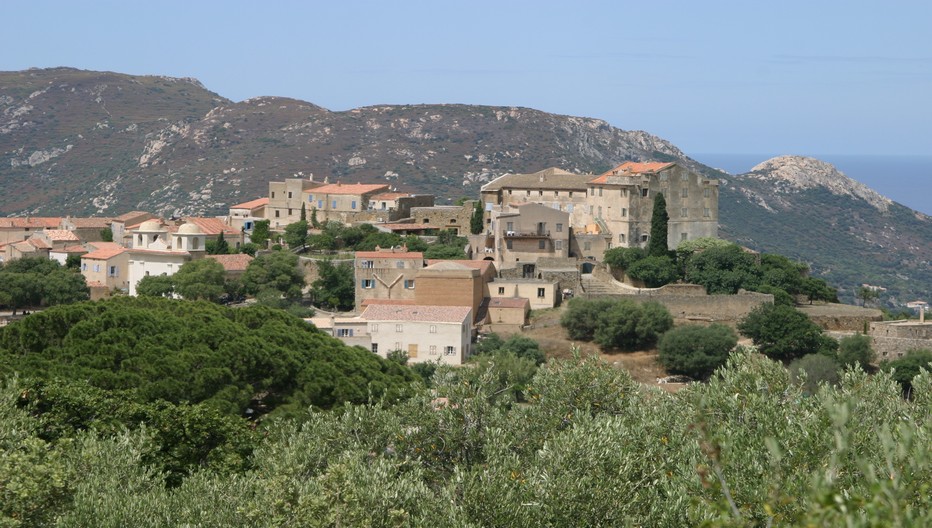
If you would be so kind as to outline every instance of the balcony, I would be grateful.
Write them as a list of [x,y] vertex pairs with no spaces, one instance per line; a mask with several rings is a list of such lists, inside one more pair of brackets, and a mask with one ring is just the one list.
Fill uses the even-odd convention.
[[550,230],[522,231],[505,230],[503,236],[506,238],[550,238]]

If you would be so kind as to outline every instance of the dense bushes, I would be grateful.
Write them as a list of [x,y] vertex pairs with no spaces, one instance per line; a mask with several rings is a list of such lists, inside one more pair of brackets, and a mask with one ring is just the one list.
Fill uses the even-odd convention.
[[753,339],[754,344],[758,346],[762,353],[773,359],[782,360],[790,360],[821,351],[833,355],[838,343],[823,334],[821,328],[813,322],[803,313],[790,306],[764,304],[753,310],[738,324],[738,330],[744,335]]
[[124,298],[52,308],[0,329],[0,369],[29,377],[86,380],[95,387],[113,390],[132,390],[137,401],[202,402],[225,413],[241,414],[251,405],[259,404],[267,411],[283,405],[301,408],[311,405],[327,408],[348,402],[363,403],[370,398],[397,395],[415,378],[409,369],[387,362],[360,348],[352,348],[321,333],[303,321],[278,310],[258,306],[234,310],[211,304],[142,297]]
[[0,307],[9,308],[15,313],[20,309],[44,306],[52,306],[77,302],[89,299],[89,291],[84,276],[75,269],[62,267],[58,261],[42,258],[22,258],[4,264],[0,263]]
[[561,319],[561,325],[566,328],[570,338],[585,341],[594,341],[604,349],[614,349],[627,351],[648,348],[654,345],[660,335],[672,327],[673,321],[672,317],[665,307],[655,302],[638,303],[628,300],[607,300],[603,299],[591,300],[576,298],[570,301],[567,309]]
[[24,387],[14,381],[0,389],[0,524],[21,526],[219,526],[927,526],[932,522],[932,451],[931,385],[929,375],[914,380],[914,400],[902,400],[898,385],[886,374],[846,373],[837,385],[806,398],[782,366],[757,355],[738,353],[705,384],[695,384],[674,394],[639,386],[623,371],[594,360],[555,362],[542,366],[529,385],[527,404],[517,405],[501,385],[493,364],[457,369],[439,367],[433,387],[391,407],[381,404],[347,407],[340,412],[314,411],[304,423],[289,420],[272,423],[263,433],[247,465],[198,468],[171,489],[149,457],[161,442],[148,427],[101,435],[94,428],[55,440],[41,438],[48,421],[17,404]]
[[924,369],[928,372],[932,372],[932,350],[926,349],[916,349],[910,351],[904,356],[895,360],[885,362],[881,365],[884,371],[888,372],[892,372],[892,376],[901,386],[905,394],[909,395],[913,388],[912,382],[914,377],[920,373],[920,369]]
[[674,328],[662,335],[658,344],[659,361],[667,371],[673,374],[681,374],[700,379],[704,379],[711,375],[714,370],[724,365],[729,354],[737,344],[737,335],[728,327],[717,323],[707,327],[695,325],[687,325]]

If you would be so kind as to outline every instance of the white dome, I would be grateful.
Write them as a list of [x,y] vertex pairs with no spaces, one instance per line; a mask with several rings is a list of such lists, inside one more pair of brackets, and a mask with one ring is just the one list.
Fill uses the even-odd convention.
[[180,226],[177,232],[179,234],[203,234],[202,229],[196,224],[188,222]]
[[164,231],[164,230],[161,224],[158,220],[148,220],[141,224],[138,230],[142,232],[160,231]]

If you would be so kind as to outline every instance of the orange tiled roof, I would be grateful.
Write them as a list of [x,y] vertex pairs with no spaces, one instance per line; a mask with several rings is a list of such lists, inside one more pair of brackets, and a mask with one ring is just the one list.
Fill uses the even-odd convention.
[[250,201],[238,204],[231,206],[231,208],[236,209],[253,209],[262,206],[268,205],[269,201],[269,197],[263,197],[265,198],[260,198]]
[[228,254],[224,255],[207,255],[208,258],[218,261],[223,267],[226,272],[245,271],[249,264],[254,258],[247,254]]
[[122,247],[112,248],[100,249],[86,254],[82,256],[83,259],[102,260],[107,260],[113,257],[123,253],[127,251],[127,249]]
[[410,196],[410,193],[382,193],[372,197],[371,200],[377,201],[381,200],[382,201],[386,201],[397,200],[398,198]]
[[471,306],[438,306],[370,304],[362,314],[363,318],[372,321],[415,321],[461,323],[465,321],[471,312]]
[[59,217],[10,217],[6,218],[0,218],[0,228],[45,228],[54,229],[59,227],[62,219]]
[[529,306],[529,300],[526,298],[490,298],[488,305],[489,308],[524,308]]
[[68,230],[52,229],[46,229],[42,232],[44,232],[45,236],[54,241],[78,241],[81,239],[73,232]]
[[[183,221],[193,223],[199,226],[204,234],[209,235],[218,235],[222,232],[226,235],[238,235],[240,230],[224,223],[220,220],[216,218],[202,217],[186,217]],[[173,232],[178,230],[176,228]]]
[[365,299],[361,302],[361,306],[364,307],[377,304],[392,305],[413,305],[417,302],[413,299],[385,299],[371,298],[369,299]]
[[115,242],[105,242],[101,241],[97,242],[96,241],[87,243],[87,246],[93,250],[113,249],[118,248],[122,248],[125,247]]
[[37,249],[50,249],[53,247],[41,239],[35,239],[31,238],[25,242]]
[[339,183],[335,184],[327,184],[316,188],[310,189],[309,194],[315,195],[324,194],[347,195],[359,195],[384,189],[388,190],[389,186],[385,184],[344,184]]
[[631,162],[630,161],[621,164],[597,177],[588,183],[599,184],[607,182],[608,177],[615,175],[623,175],[623,173],[633,174],[654,173],[673,165],[673,162]]
[[59,249],[53,250],[53,252],[60,253],[64,252],[65,253],[88,253],[88,250],[84,246],[78,245],[70,245]]
[[385,258],[408,259],[423,259],[423,252],[405,252],[403,251],[393,252],[389,250],[384,250],[382,251],[359,251],[355,253],[356,258]]

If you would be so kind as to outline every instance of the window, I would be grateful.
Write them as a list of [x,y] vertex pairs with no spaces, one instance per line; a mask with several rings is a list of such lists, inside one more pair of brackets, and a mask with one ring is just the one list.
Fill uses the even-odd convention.
[[100,270],[100,264],[95,264],[94,266],[94,270],[95,272],[99,272]]
[[403,332],[403,324],[396,324],[395,326],[395,330],[398,334],[399,333]]
[[143,235],[139,234],[141,235],[138,235],[138,245],[141,247],[143,243]]
[[366,269],[370,269],[374,267],[374,261],[370,260],[363,260],[365,261],[360,261],[360,267]]
[[505,287],[498,287],[498,293],[499,295],[503,295],[505,292]]
[[703,193],[704,197],[707,198],[711,197],[711,189],[707,187],[708,188],[704,188]]
[[572,213],[574,208],[574,204],[568,204],[567,207],[567,211],[571,213]]
[[681,196],[684,198],[688,197],[688,187],[683,187],[681,190]]
[[513,242],[510,238],[509,240],[506,240],[506,248],[510,250],[511,249],[513,249]]
[[512,190],[510,188],[508,191],[509,196],[510,195],[512,194]]
[[595,189],[596,188],[592,187],[590,189],[590,196],[595,196]]
[[537,288],[537,297],[540,298],[544,298],[545,296],[545,288]]
[[271,194],[271,198],[273,199],[275,198],[275,194],[274,190]]
[[623,217],[627,217],[627,210],[626,208],[622,208],[621,211],[621,216]]
[[687,241],[688,239],[688,233],[681,233],[681,241]]
[[280,210],[276,209],[275,212],[275,218],[279,218],[280,216]]
[[293,215],[293,211],[290,207],[288,210],[288,214],[289,216]]
[[372,343],[371,347],[371,351],[375,354],[378,354],[378,348],[379,350],[378,343]]
[[645,188],[641,190],[641,196],[644,197],[648,197],[648,191],[650,191],[646,188]]
[[429,218],[424,218],[422,223],[427,224],[431,221],[430,220]]
[[373,333],[377,333],[378,331],[378,324],[374,323],[371,325],[371,329],[370,332]]
[[557,223],[556,226],[556,232],[562,232],[563,230],[563,224],[561,223]]
[[641,237],[641,241],[643,242],[647,242],[649,238],[649,235],[646,234],[642,234]]
[[375,281],[371,279],[362,279],[361,282],[361,287],[364,289],[373,289],[374,287]]
[[681,176],[681,180],[684,181],[688,181],[688,175],[687,173],[683,173]]
[[704,211],[703,216],[706,217],[710,217],[710,209],[708,208],[704,208]]
[[526,190],[526,196],[530,196],[530,190]]
[[432,333],[437,333],[437,326],[435,325],[430,325],[429,328],[429,332]]
[[404,267],[404,261],[398,260],[400,261],[396,261],[396,268],[399,269],[403,269]]
[[541,189],[539,192],[539,196],[543,196],[543,192]]
[[448,356],[451,356],[456,354],[456,347],[452,346],[447,346],[446,345],[444,354]]
[[317,204],[317,208],[319,209],[323,209],[323,200],[318,200]]
[[308,198],[308,203],[312,203],[314,201],[313,199],[313,195],[309,195]]
[[544,239],[540,239],[542,240],[539,240],[539,249],[545,249],[546,247],[546,242]]
[[625,241],[625,234],[621,233],[623,234],[619,234],[619,243],[624,243]]
[[354,200],[352,201],[351,202],[351,209],[355,210],[357,202]]
[[592,215],[594,211],[594,206],[592,205],[590,205],[588,206],[589,210],[589,214]]
[[508,231],[510,232],[514,230],[514,226],[513,222],[507,222],[506,225],[506,231]]
[[429,354],[432,355],[437,355],[437,346],[435,345],[430,345],[429,350]]
[[559,196],[559,191],[554,191],[554,196],[557,197]]
[[118,270],[116,266],[109,266],[108,276],[113,277],[117,277],[118,275]]
[[562,240],[559,240],[555,241],[555,249],[558,250],[562,250],[563,248],[563,242]]
[[86,271],[87,269],[87,264],[85,261],[81,266],[82,271]]
[[293,195],[292,191],[288,191],[287,195],[288,199],[290,199],[294,196],[291,195]]
[[568,197],[569,196],[571,199],[573,196],[573,191],[569,191]]
[[332,209],[336,209],[337,207],[337,202],[336,200],[332,200]]
[[599,187],[598,192],[598,196],[603,196],[603,188],[601,187]]
[[415,280],[411,279],[413,280],[405,280],[404,283],[404,288],[407,289],[414,289],[415,287]]
[[591,250],[591,242],[587,241],[585,242],[584,243],[584,250],[588,251]]
[[686,207],[682,208],[681,207],[680,216],[685,218],[686,217],[688,216],[688,208],[684,208]]
[[343,328],[341,329],[337,329],[337,337],[353,337],[354,331],[353,329],[349,329]]

